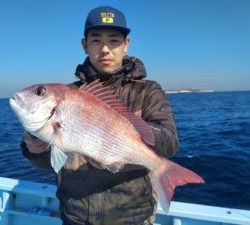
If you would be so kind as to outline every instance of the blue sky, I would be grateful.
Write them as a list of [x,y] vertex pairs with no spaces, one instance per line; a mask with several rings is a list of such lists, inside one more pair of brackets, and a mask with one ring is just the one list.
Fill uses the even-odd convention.
[[191,87],[195,88],[221,90],[250,90],[250,0],[139,0],[116,0],[112,1],[88,0],[0,0],[0,97],[8,97],[21,88],[36,83],[58,82],[67,83],[75,80],[74,73],[76,65],[82,63],[86,56],[83,51],[80,42],[82,36],[85,19],[90,9],[102,5],[111,5],[123,11],[127,18],[127,22],[132,31],[130,35],[131,41],[128,55],[136,56],[144,62],[148,73],[148,79],[159,81],[165,89]]

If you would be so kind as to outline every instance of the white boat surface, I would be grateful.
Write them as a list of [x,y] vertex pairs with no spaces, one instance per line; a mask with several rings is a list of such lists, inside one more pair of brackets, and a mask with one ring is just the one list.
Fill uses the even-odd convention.
[[[56,197],[56,186],[50,184],[26,181],[15,179],[0,177],[0,225],[61,225],[61,221],[59,217],[58,209],[59,203]],[[155,225],[228,225],[233,224],[250,225],[250,211],[246,210],[210,206],[171,201],[169,213],[165,213],[160,206],[158,207]]]

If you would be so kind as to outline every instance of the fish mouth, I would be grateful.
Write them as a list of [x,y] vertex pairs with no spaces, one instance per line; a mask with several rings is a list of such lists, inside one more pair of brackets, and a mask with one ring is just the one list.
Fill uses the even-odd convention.
[[19,103],[17,102],[17,98],[15,97],[13,97],[9,99],[9,102],[11,107],[15,112],[15,108],[16,110],[20,108],[21,108]]
[[12,103],[16,102],[15,101],[15,98],[13,97],[12,97],[8,100]]
[[11,97],[9,101],[12,107],[14,105],[15,106],[19,106],[21,108],[24,102],[22,96],[18,95],[20,94],[16,94],[12,97]]
[[10,98],[9,101],[12,103],[16,103],[16,96],[14,96]]

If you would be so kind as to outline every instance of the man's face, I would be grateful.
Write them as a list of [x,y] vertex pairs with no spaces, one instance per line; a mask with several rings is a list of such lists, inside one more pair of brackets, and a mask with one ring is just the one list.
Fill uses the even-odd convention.
[[126,53],[128,47],[129,41],[128,37],[125,40],[123,34],[119,31],[111,29],[101,29],[93,29],[88,32],[87,38],[82,40],[82,43],[86,53],[89,55],[90,62],[94,66],[96,70],[102,73],[112,73],[118,70],[122,67],[122,63],[123,57]]

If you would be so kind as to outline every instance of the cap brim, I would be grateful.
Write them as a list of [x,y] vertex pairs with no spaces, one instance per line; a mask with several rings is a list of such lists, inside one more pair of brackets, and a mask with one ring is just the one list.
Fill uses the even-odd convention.
[[98,25],[94,26],[91,26],[86,29],[85,28],[84,34],[86,38],[88,32],[92,29],[97,28],[108,28],[120,31],[124,36],[127,36],[130,32],[131,30],[129,28],[116,26],[112,25]]

